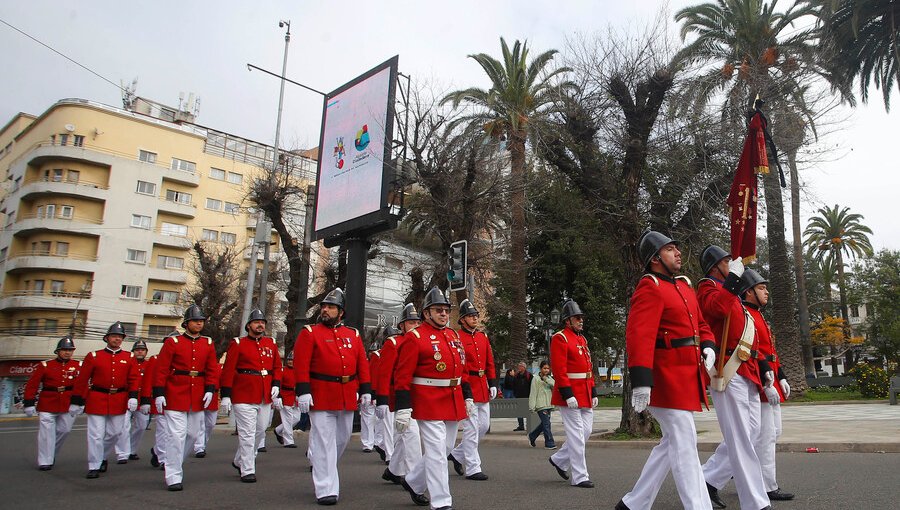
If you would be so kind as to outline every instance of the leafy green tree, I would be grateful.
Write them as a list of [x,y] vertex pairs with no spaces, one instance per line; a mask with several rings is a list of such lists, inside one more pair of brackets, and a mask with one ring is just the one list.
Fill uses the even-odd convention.
[[865,260],[856,271],[856,278],[866,293],[864,299],[870,311],[867,321],[868,342],[877,352],[887,360],[888,371],[893,374],[897,373],[900,362],[900,251],[882,250],[873,257]]

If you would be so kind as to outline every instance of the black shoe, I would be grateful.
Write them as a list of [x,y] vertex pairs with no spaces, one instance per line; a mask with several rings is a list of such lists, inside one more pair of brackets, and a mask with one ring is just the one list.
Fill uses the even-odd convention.
[[780,488],[777,488],[773,491],[767,492],[769,499],[773,501],[785,501],[794,499],[795,495],[791,493],[782,492]]
[[365,453],[371,453],[373,450],[370,448],[366,448],[368,447],[364,448],[361,450]]
[[257,449],[258,454],[259,453],[265,453],[267,452],[267,448],[265,447],[261,447]]
[[524,427],[518,427],[514,429],[512,430],[514,431],[523,431],[525,430]]
[[117,464],[126,464],[128,463],[128,459],[118,459],[117,462]]
[[287,444],[289,445],[284,445],[284,448],[290,448],[294,449],[298,448],[296,444]]
[[616,505],[614,510],[630,510],[624,503],[621,499]]
[[332,495],[330,496],[326,496],[321,498],[317,498],[317,504],[325,506],[329,506],[337,504],[337,496]]
[[770,505],[767,506],[760,510],[773,510],[773,507]]
[[240,472],[240,467],[233,461],[231,465],[232,465],[233,469],[234,468]]
[[594,488],[594,484],[590,480],[586,480],[574,485],[577,487],[586,488]]
[[107,472],[108,464],[109,463],[105,460],[104,459],[101,463],[99,470],[99,472],[103,473]]
[[413,491],[413,489],[409,486],[405,480],[401,480],[401,486],[409,493],[412,500],[417,506],[428,506],[430,503],[430,499],[424,494],[419,494]]
[[567,480],[569,479],[569,476],[566,471],[565,471],[559,467],[553,462],[552,458],[547,459],[550,463],[556,470],[558,474],[562,479]]
[[165,464],[163,463],[159,463],[159,466],[160,470],[165,470]]
[[203,450],[196,452],[195,455],[196,458],[205,458],[206,454],[207,453]]
[[447,460],[451,461],[453,463],[453,467],[456,473],[461,476],[464,474],[464,470],[462,465],[452,454],[448,454]]
[[529,442],[531,446],[532,447],[536,447],[536,438],[533,438],[529,437]]
[[89,470],[86,476],[86,478],[90,479],[94,479],[99,478],[99,470]]
[[38,467],[40,471],[48,471],[52,469],[52,465],[42,465]]
[[313,466],[311,464],[308,469],[311,474],[313,470]]
[[284,445],[284,440],[282,436],[276,431],[275,436],[276,440],[279,444]]
[[482,472],[479,472],[472,475],[466,476],[466,479],[480,481],[488,480],[488,476]]
[[437,508],[434,510],[452,510],[454,509],[450,506],[445,506]]
[[136,454],[130,454],[128,458],[128,460],[138,460],[141,458]]
[[168,485],[167,490],[170,491],[182,491],[183,487],[182,483],[176,483],[174,484]]
[[153,467],[159,467],[160,465],[157,454],[155,452],[153,448],[151,448],[150,453],[151,453],[151,457],[150,462]]
[[721,500],[718,493],[718,489],[708,483],[706,483],[710,499],[712,503],[714,508],[722,509],[726,508],[726,504]]
[[386,454],[385,450],[380,447],[376,445],[375,444],[374,449],[378,454],[382,461],[386,461]]
[[252,474],[245,475],[240,477],[241,482],[248,483],[256,483],[257,480],[255,474],[251,473]]
[[391,482],[395,484],[400,484],[404,480],[401,476],[393,474],[388,467],[386,468],[381,476],[383,480]]

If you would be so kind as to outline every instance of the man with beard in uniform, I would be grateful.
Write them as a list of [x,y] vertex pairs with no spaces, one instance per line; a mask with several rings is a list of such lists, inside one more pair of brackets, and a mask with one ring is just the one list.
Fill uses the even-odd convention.
[[221,408],[227,412],[233,409],[239,442],[232,465],[239,470],[241,482],[256,483],[255,462],[257,447],[271,420],[272,407],[281,408],[281,402],[279,398],[282,369],[281,359],[274,339],[264,335],[268,323],[261,309],[253,309],[244,328],[248,335],[240,338],[234,338],[229,346],[221,376]]
[[339,476],[337,464],[345,449],[351,435],[354,413],[360,403],[367,405],[371,402],[371,387],[368,364],[363,343],[357,330],[343,325],[345,295],[339,287],[326,294],[320,305],[319,323],[303,327],[297,338],[294,349],[297,400],[299,411],[309,413],[311,424],[309,440],[313,479],[317,503],[321,505],[335,505],[339,497]]
[[551,367],[556,381],[552,392],[551,403],[560,407],[560,412],[566,434],[566,440],[562,448],[548,459],[553,466],[561,478],[570,480],[567,470],[571,472],[571,485],[583,488],[593,488],[594,484],[589,479],[585,455],[585,447],[593,427],[593,407],[598,405],[589,346],[583,335],[584,314],[577,303],[570,299],[564,303],[561,316],[565,327],[551,337],[550,356]]
[[447,457],[454,465],[455,470],[461,477],[465,472],[467,480],[486,481],[489,477],[481,470],[481,460],[478,450],[479,443],[490,427],[490,410],[489,401],[497,397],[497,381],[491,344],[486,334],[478,330],[479,320],[479,312],[467,298],[459,304],[458,335],[464,348],[467,370],[474,403],[474,413],[469,415],[468,420],[464,425],[463,436],[460,442]]
[[[454,330],[447,327],[451,306],[440,288],[434,287],[427,293],[423,306],[423,324],[406,334],[398,355],[395,372],[395,430],[401,434],[409,425],[410,418],[418,421],[424,455],[420,461],[413,465],[401,484],[416,505],[423,506],[430,504],[435,510],[447,510],[452,508],[446,455],[455,441],[459,420],[474,415],[474,403],[467,370],[465,351]],[[431,499],[423,495],[427,489]]]
[[165,480],[169,491],[183,491],[183,463],[188,448],[195,444],[197,435],[201,433],[204,419],[203,410],[211,405],[217,386],[218,363],[212,338],[200,335],[205,325],[206,317],[196,304],[192,304],[185,311],[182,326],[185,330],[181,335],[166,337],[158,356],[154,379],[153,392],[157,412],[165,415],[167,443],[165,449]]
[[132,353],[121,349],[121,345],[127,335],[121,322],[116,322],[109,327],[104,339],[108,346],[104,349],[92,352],[85,358],[71,398],[70,413],[74,416],[83,412],[88,413],[88,428],[87,433],[89,470],[86,478],[94,479],[107,470],[107,459],[113,452],[116,443],[124,432],[126,411],[137,411],[139,391],[139,372]]
[[382,474],[382,479],[399,485],[412,466],[422,458],[422,454],[419,430],[416,420],[410,418],[409,425],[401,432],[394,430],[394,413],[396,409],[395,394],[395,370],[399,348],[406,339],[406,335],[421,324],[421,319],[413,304],[408,302],[403,308],[398,326],[400,330],[399,334],[388,336],[382,347],[379,365],[379,379],[377,383],[378,392],[376,396],[377,403],[376,416],[381,416],[388,422],[393,440],[393,451],[389,454],[385,452],[389,465]]
[[681,255],[676,242],[659,232],[647,231],[639,238],[638,249],[640,259],[647,273],[641,278],[631,298],[631,305],[626,327],[626,348],[633,391],[632,406],[638,414],[647,408],[660,424],[662,431],[660,443],[653,449],[634,487],[616,506],[616,510],[650,510],[663,482],[671,470],[682,505],[687,510],[711,510],[711,505],[697,451],[697,437],[693,414],[706,404],[706,370],[715,364],[714,336],[703,318],[697,298],[687,278],[675,275],[681,268]]
[[[126,414],[125,427],[121,436],[115,447],[118,464],[127,464],[128,460],[138,460],[139,456],[136,453],[149,422],[149,415],[144,414],[136,410],[132,411],[128,410]],[[146,343],[142,340],[136,340],[133,345],[131,351],[134,356],[134,360],[139,372],[140,383],[142,383],[146,367],[146,359],[148,351]]]
[[31,417],[38,413],[39,418],[38,441],[38,464],[41,471],[50,471],[55,463],[55,457],[72,428],[75,417],[68,412],[75,383],[82,363],[71,359],[76,348],[71,337],[66,336],[59,340],[54,352],[57,357],[51,360],[43,361],[37,366],[26,384],[24,394],[24,411],[27,416]]
[[284,361],[279,398],[282,400],[282,406],[280,412],[281,423],[274,429],[276,440],[286,448],[297,448],[293,436],[294,427],[300,420],[300,413],[296,406],[296,396],[294,364],[293,362],[294,356],[292,349],[285,354]]

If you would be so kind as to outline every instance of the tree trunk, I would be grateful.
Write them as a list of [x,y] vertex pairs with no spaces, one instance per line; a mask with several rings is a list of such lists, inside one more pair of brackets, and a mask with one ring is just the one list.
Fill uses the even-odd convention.
[[808,299],[805,279],[800,220],[800,189],[798,171],[796,163],[797,150],[793,149],[787,151],[788,165],[790,169],[791,189],[791,209],[793,244],[793,257],[794,271],[797,285],[798,315],[801,351],[805,377],[815,377],[814,357],[812,351]]
[[527,280],[525,202],[525,132],[520,130],[510,134],[509,146],[511,163],[510,180],[510,207],[511,211],[510,238],[510,282],[512,293],[512,304],[510,322],[510,348],[507,361],[513,364],[526,360],[527,350]]
[[[844,341],[844,345],[849,345],[850,333],[850,328],[848,308],[845,281],[845,275],[842,251],[843,246],[839,245],[833,252],[835,253],[836,262],[837,266],[841,316],[843,320],[842,329]],[[833,365],[836,372],[837,368],[836,360],[834,360]],[[844,365],[845,373],[851,367]],[[850,359],[846,357],[844,359]]]

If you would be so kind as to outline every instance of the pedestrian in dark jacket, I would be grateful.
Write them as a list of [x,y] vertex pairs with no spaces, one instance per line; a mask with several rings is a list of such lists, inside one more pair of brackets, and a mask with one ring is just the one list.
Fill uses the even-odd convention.
[[[515,398],[529,398],[531,386],[532,374],[526,370],[526,366],[525,362],[520,362],[517,366],[513,384],[513,392]],[[518,427],[513,431],[525,431],[525,427],[524,418],[518,418]]]

